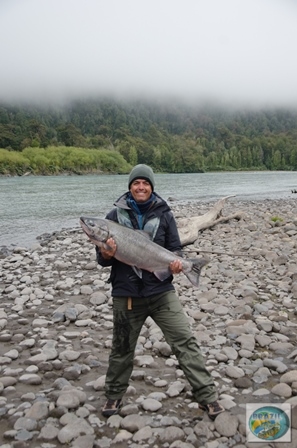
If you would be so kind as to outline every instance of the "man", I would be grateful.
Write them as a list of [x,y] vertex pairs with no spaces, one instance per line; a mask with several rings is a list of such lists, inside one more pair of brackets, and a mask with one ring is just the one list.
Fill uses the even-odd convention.
[[[110,281],[112,285],[113,307],[113,340],[106,377],[105,388],[107,400],[102,409],[102,414],[107,417],[118,413],[122,405],[122,398],[126,391],[133,368],[134,352],[141,329],[147,317],[150,316],[160,328],[178,361],[179,365],[192,387],[193,395],[202,410],[206,411],[212,420],[225,409],[216,401],[216,393],[214,384],[211,376],[205,367],[201,352],[196,340],[191,332],[190,327],[172,283],[173,275],[161,282],[154,274],[144,270],[141,279],[131,266],[123,263],[114,258],[117,247],[112,237],[106,241],[110,249],[99,249],[96,245],[97,261],[102,266],[111,266]],[[105,218],[136,229],[142,229],[150,233],[154,242],[181,256],[181,245],[175,220],[167,203],[154,191],[155,183],[153,170],[147,165],[141,164],[134,167],[129,176],[129,191],[121,196],[115,203],[116,207],[107,214]],[[183,268],[180,260],[176,260],[170,263],[170,270],[172,274],[179,274]]]

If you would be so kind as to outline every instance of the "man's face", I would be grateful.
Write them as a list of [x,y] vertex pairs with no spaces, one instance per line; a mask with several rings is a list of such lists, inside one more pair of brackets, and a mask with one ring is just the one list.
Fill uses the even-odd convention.
[[132,182],[132,183],[130,187],[130,191],[135,201],[141,203],[146,202],[150,197],[152,193],[152,188],[150,184],[147,180],[141,179],[137,179]]

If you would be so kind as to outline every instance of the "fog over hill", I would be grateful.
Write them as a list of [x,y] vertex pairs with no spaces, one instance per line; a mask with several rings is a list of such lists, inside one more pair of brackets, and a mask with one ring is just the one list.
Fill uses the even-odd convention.
[[0,4],[0,100],[13,101],[67,101],[72,98],[99,96],[103,94],[132,98],[137,97],[181,99],[196,102],[212,102],[230,106],[259,107],[276,106],[297,107],[297,63],[295,46],[297,39],[297,6],[294,0],[184,0],[146,0],[142,1],[132,0],[88,0],[84,2],[77,0],[25,0],[2,0]]

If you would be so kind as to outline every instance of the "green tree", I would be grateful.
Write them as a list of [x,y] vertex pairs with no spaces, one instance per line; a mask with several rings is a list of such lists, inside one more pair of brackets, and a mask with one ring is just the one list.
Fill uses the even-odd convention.
[[59,126],[57,130],[58,137],[59,141],[65,145],[66,146],[84,146],[84,139],[79,130],[71,123],[67,123],[67,124]]
[[0,149],[0,174],[9,174],[16,175],[14,174],[21,175],[25,173],[25,172],[29,170],[29,160],[20,153],[13,151],[9,151],[5,149]]
[[290,164],[294,170],[297,170],[297,147],[296,147],[292,149],[290,156]]
[[132,166],[135,166],[137,164],[138,158],[137,150],[136,150],[135,146],[130,146],[129,152],[128,161]]
[[282,168],[282,156],[280,151],[279,150],[275,150],[273,153],[272,158],[272,168],[278,170]]

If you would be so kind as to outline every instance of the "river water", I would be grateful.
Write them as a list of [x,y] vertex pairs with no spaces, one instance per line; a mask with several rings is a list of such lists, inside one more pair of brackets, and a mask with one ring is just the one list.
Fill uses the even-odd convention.
[[[44,233],[50,233],[67,228],[79,228],[78,218],[82,215],[104,217],[116,199],[127,190],[128,175],[85,175],[83,176],[42,176],[0,177],[0,246],[7,246],[20,245],[29,248],[36,242],[36,237]],[[199,201],[216,201],[225,196],[236,195],[235,200],[256,200],[296,197],[291,191],[297,189],[297,172],[229,172],[227,173],[170,174],[156,174],[156,191],[165,199],[175,200],[171,204]]]

